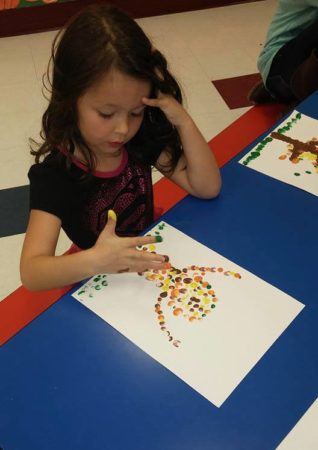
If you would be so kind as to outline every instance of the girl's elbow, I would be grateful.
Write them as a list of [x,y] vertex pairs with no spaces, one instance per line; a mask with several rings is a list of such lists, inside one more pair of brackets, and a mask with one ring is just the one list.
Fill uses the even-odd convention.
[[20,272],[20,277],[21,283],[23,287],[30,291],[37,291],[35,290],[33,285],[32,280],[30,280],[28,276],[22,272]]
[[209,199],[213,199],[218,197],[221,191],[222,184],[220,179],[219,183],[213,185],[206,191],[202,197],[203,198],[209,200]]
[[22,265],[20,268],[20,278],[23,288],[24,286],[27,290],[35,292],[40,290],[35,281],[33,275],[32,277],[32,272],[30,273],[31,272],[24,267]]

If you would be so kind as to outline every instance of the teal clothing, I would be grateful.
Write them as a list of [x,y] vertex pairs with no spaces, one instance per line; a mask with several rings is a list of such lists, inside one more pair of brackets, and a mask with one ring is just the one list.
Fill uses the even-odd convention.
[[307,28],[318,19],[318,0],[279,0],[278,7],[270,25],[263,50],[260,54],[257,63],[259,72],[260,72],[265,85],[271,67],[272,61],[277,52],[288,42],[297,37],[299,33]]

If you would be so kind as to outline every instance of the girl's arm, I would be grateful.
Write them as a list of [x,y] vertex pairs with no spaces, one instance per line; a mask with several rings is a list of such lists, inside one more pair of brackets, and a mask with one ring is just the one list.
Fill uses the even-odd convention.
[[90,256],[90,252],[85,251],[78,254],[55,256],[55,251],[61,227],[61,222],[59,218],[46,212],[32,209],[22,251],[20,265],[20,272],[22,284],[30,290],[44,290],[68,285],[86,278],[93,274],[92,272],[93,262]]
[[68,255],[55,256],[55,251],[61,227],[61,222],[59,218],[49,213],[38,210],[31,210],[29,222],[22,251],[20,265],[21,282],[30,290],[45,290],[69,285],[90,277],[98,273],[142,272],[148,269],[162,269],[166,268],[167,257],[160,255],[136,250],[136,247],[156,242],[156,237],[149,236],[132,238],[120,238],[115,234],[116,218],[109,213],[107,224],[92,248]]
[[[191,194],[201,198],[211,198],[215,197],[219,194],[221,187],[221,179],[219,170],[212,152],[193,120],[180,103],[172,97],[161,94],[158,99],[143,99],[145,104],[161,108],[166,115],[168,119],[176,128],[179,134],[182,144],[184,152],[177,165],[174,172],[168,177]],[[163,168],[169,160],[168,154],[164,150],[158,160],[156,166],[159,171],[162,164]]]

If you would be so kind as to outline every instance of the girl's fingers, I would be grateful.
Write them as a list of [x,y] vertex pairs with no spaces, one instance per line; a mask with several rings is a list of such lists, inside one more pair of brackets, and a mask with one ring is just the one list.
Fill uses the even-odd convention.
[[166,270],[170,268],[171,266],[167,263],[160,263],[152,261],[151,261],[147,263],[139,263],[132,266],[132,270],[129,271],[140,272],[138,273],[144,272],[148,270]]
[[126,241],[129,247],[143,247],[141,246],[157,243],[162,242],[162,240],[163,240],[161,236],[144,236],[142,237],[126,238]]
[[155,99],[145,98],[146,97],[142,98],[143,103],[147,105],[148,106],[156,107],[160,107],[161,101],[159,99]]
[[168,261],[168,258],[164,255],[160,255],[158,254],[145,251],[136,251],[130,256],[134,259],[136,259],[139,261],[149,262],[152,261],[159,263],[163,263]]

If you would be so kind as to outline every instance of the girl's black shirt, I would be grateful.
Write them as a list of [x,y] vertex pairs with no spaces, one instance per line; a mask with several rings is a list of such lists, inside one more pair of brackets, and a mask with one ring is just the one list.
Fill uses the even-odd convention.
[[74,158],[68,165],[66,155],[58,151],[47,156],[43,162],[33,165],[30,169],[28,174],[30,182],[30,210],[41,210],[52,214],[61,220],[63,229],[72,242],[82,249],[87,249],[93,246],[107,221],[107,214],[109,209],[115,210],[117,217],[116,233],[120,236],[136,236],[150,226],[154,218],[153,193],[152,187],[151,166],[142,163],[131,156],[124,150],[122,162],[114,172],[97,172],[87,175],[87,168]]

